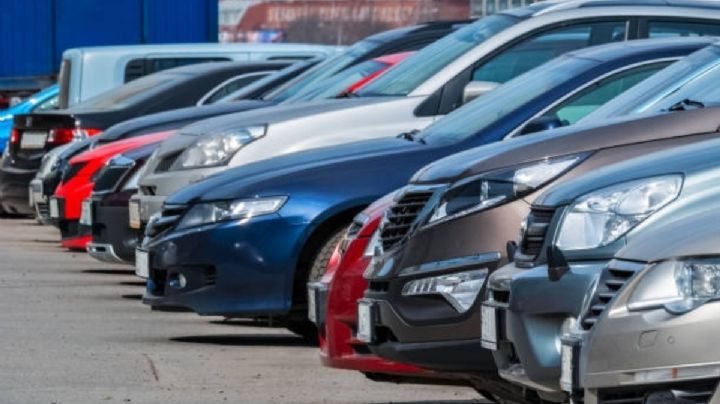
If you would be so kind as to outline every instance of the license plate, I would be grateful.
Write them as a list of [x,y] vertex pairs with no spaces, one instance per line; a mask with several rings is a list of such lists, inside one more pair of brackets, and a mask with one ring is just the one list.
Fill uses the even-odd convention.
[[358,301],[358,318],[357,335],[356,335],[358,339],[367,343],[371,343],[373,340],[373,328],[372,303],[365,301]]
[[49,202],[50,217],[54,219],[60,218],[59,217],[59,207],[58,200],[54,198],[51,198]]
[[140,210],[140,205],[138,201],[131,200],[129,203],[129,224],[130,228],[135,229],[141,229]]
[[481,328],[482,326],[481,335],[481,346],[487,349],[494,350],[498,350],[498,323],[497,308],[490,306],[484,304],[481,308]]
[[561,347],[561,370],[560,385],[562,390],[571,393],[580,387],[577,385],[579,380],[576,373],[578,371],[577,366],[577,361],[579,356],[581,344],[577,343],[569,343],[563,340]]
[[41,149],[45,147],[47,136],[47,132],[41,131],[25,131],[21,136],[21,144],[20,142],[21,149]]
[[135,255],[136,259],[135,264],[135,271],[136,275],[140,277],[145,279],[149,278],[149,255],[147,251],[139,250],[141,249],[136,249],[136,253]]
[[92,202],[89,200],[85,200],[82,202],[81,211],[80,224],[87,226],[92,226],[93,219],[92,216]]

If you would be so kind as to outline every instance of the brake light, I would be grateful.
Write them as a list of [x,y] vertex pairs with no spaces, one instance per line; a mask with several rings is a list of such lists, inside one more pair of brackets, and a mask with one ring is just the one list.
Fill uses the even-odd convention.
[[94,136],[102,132],[102,129],[88,128],[56,128],[49,131],[47,142],[52,144],[59,145],[82,140],[88,137]]
[[20,138],[18,129],[14,127],[13,127],[11,132],[10,141],[11,144],[15,144],[19,143],[19,138]]

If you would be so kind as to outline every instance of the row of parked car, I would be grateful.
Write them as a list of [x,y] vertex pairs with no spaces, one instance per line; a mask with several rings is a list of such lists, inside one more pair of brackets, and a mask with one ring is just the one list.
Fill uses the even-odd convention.
[[[190,310],[202,315],[272,319],[319,345],[323,365],[359,371],[376,381],[470,385],[492,401],[524,403],[565,402],[608,403],[720,403],[720,358],[716,346],[720,270],[717,202],[720,198],[720,108],[720,7],[716,2],[685,0],[575,0],[543,2],[471,21],[427,23],[377,34],[346,48],[275,45],[245,50],[262,56],[247,61],[171,62],[185,66],[149,73],[75,105],[56,110],[16,110],[0,170],[0,205],[7,214],[33,214],[43,223],[59,227],[63,247],[85,251],[103,262],[134,263],[136,274],[147,281],[143,302],[157,310]],[[60,73],[59,101],[76,76]]]

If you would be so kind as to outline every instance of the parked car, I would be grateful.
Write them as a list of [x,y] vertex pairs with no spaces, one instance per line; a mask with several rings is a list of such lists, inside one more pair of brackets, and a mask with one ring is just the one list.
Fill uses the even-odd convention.
[[[183,129],[180,135],[166,141],[148,164],[148,168],[140,183],[139,193],[130,206],[144,223],[161,210],[164,199],[188,184],[227,168],[294,152],[373,138],[387,137],[423,128],[460,106],[464,100],[474,97],[563,53],[588,46],[639,38],[713,33],[719,30],[720,4],[704,8],[695,3],[690,7],[658,2],[601,2],[589,0],[559,4],[540,2],[528,7],[506,11],[481,19],[424,48],[372,82],[350,99],[295,103],[274,108],[227,115],[196,123]],[[227,145],[216,150],[214,144]]]
[[10,138],[13,124],[13,119],[16,114],[24,114],[36,112],[52,110],[57,108],[58,96],[58,85],[53,85],[29,97],[22,102],[6,110],[0,111],[0,154],[4,151],[6,145]]
[[548,186],[560,183],[616,162],[652,152],[717,137],[720,122],[717,107],[637,117],[632,115],[596,123],[558,129],[472,149],[437,161],[418,171],[390,209],[380,229],[380,254],[375,257],[375,265],[366,275],[370,285],[359,305],[358,337],[368,343],[372,352],[386,358],[404,361],[431,369],[458,370],[473,372],[495,372],[495,364],[488,351],[481,347],[482,320],[480,303],[486,277],[504,263],[516,247],[507,240],[514,240],[523,219],[529,211],[529,204]]
[[[514,262],[491,274],[488,281],[488,298],[481,307],[485,327],[482,338],[484,346],[492,348],[501,376],[524,387],[537,390],[543,398],[557,402],[582,398],[580,380],[568,372],[561,378],[562,363],[580,359],[569,351],[580,349],[585,338],[594,338],[594,326],[606,316],[607,307],[618,303],[614,295],[645,266],[640,262],[611,261],[617,252],[634,243],[636,237],[661,243],[656,237],[658,230],[672,226],[716,203],[720,190],[720,162],[716,159],[720,140],[715,139],[644,156],[619,163],[549,188],[533,202],[530,213],[522,226],[523,230]],[[651,283],[656,289],[634,289],[632,301],[623,303],[631,312],[640,310],[644,316],[673,290],[674,278],[671,272],[665,283]],[[641,339],[633,338],[630,348],[612,343],[617,354],[635,350]],[[626,322],[622,332],[626,338],[642,327],[641,319],[635,326]],[[664,256],[676,247],[652,252]],[[635,370],[640,363],[624,362]],[[576,363],[573,370],[577,376],[580,369]],[[623,379],[623,384],[634,384]],[[686,310],[677,306],[680,313]],[[615,318],[628,317],[616,314]]]
[[62,246],[69,249],[85,251],[87,244],[92,240],[90,232],[80,232],[80,224],[89,224],[90,205],[84,201],[91,195],[98,173],[110,159],[122,153],[150,144],[157,144],[174,134],[174,131],[166,131],[127,139],[111,143],[80,154],[70,160],[68,168],[54,194],[49,201],[50,216],[56,226],[60,229]]
[[135,232],[129,227],[128,202],[131,196],[137,192],[137,181],[146,161],[160,144],[149,144],[113,157],[97,175],[89,202],[88,214],[84,223],[80,223],[80,234],[92,234],[92,242],[86,247],[90,256],[104,262],[120,263],[135,262],[135,250],[138,244],[138,238]]
[[195,105],[207,95],[217,91],[218,84],[234,85],[227,80],[249,76],[251,81],[258,78],[253,73],[279,69],[286,66],[286,62],[247,63],[243,62],[217,62],[183,67],[167,70],[136,80],[68,109],[31,114],[16,115],[14,119],[14,132],[10,142],[10,152],[3,160],[0,170],[0,202],[7,212],[26,214],[33,213],[28,204],[28,186],[38,170],[43,154],[57,146],[97,135],[114,124],[145,114],[150,114]]
[[[648,234],[639,235],[619,252],[604,271],[604,277],[615,268],[632,267],[636,272],[618,292],[593,327],[592,333],[585,344],[573,350],[580,353],[578,360],[568,355],[566,362],[570,364],[585,363],[567,370],[567,375],[581,381],[580,387],[585,387],[584,403],[595,404],[619,397],[628,400],[652,402],[661,399],[667,402],[682,402],[689,399],[696,403],[713,403],[720,398],[718,371],[720,364],[716,342],[719,330],[717,290],[695,280],[711,278],[717,281],[718,255],[718,234],[716,224],[720,221],[716,196],[708,202],[705,211],[689,215],[683,212],[682,218]],[[653,290],[662,291],[655,300],[647,293]],[[580,375],[572,369],[584,369]],[[620,313],[611,317],[610,312]]]
[[67,49],[63,54],[58,80],[60,88],[59,108],[68,108],[141,77],[168,69],[199,63],[214,62],[245,62],[262,63],[286,61],[286,63],[321,56],[327,56],[335,53],[341,48],[328,46],[303,44],[222,44],[203,43],[199,44],[176,44],[109,46]]
[[[296,153],[234,168],[185,188],[170,198],[163,210],[146,228],[146,239],[137,255],[138,273],[149,276],[144,302],[155,307],[185,307],[204,315],[254,315],[261,313],[287,315],[290,328],[309,334],[315,330],[307,320],[305,282],[319,279],[330,253],[355,214],[381,196],[407,183],[413,172],[435,159],[476,146],[503,139],[544,111],[573,111],[574,116],[560,114],[567,119],[577,119],[582,111],[589,111],[681,56],[707,44],[706,40],[672,38],[627,44],[610,44],[569,54],[535,69],[495,90],[492,97],[480,97],[420,134],[407,134],[397,138],[378,139]],[[237,222],[200,218],[198,223],[185,220],[217,201],[250,201],[266,195],[276,206],[253,220]],[[220,253],[218,239],[243,240],[244,248],[236,248]],[[194,280],[181,288],[166,287],[178,276]],[[207,276],[213,279],[214,285],[200,288]],[[178,267],[175,262],[191,262],[198,266]],[[199,267],[212,268],[211,272],[197,272]],[[236,270],[239,262],[243,263],[243,271]]]

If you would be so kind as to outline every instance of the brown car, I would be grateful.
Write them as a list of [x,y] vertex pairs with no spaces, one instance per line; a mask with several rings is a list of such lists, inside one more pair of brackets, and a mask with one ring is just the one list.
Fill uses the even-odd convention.
[[[381,226],[374,266],[368,274],[370,285],[358,307],[359,320],[358,337],[367,342],[372,352],[387,358],[436,370],[463,372],[478,375],[496,373],[490,351],[481,348],[481,297],[488,274],[507,262],[507,257],[514,254],[520,226],[532,202],[547,186],[568,180],[612,163],[660,150],[717,137],[720,124],[720,108],[705,108],[630,119],[626,117],[598,124],[568,127],[525,138],[517,138],[477,148],[442,159],[421,169],[397,196],[395,204],[388,210]],[[540,246],[526,245],[522,253],[540,253]]]

